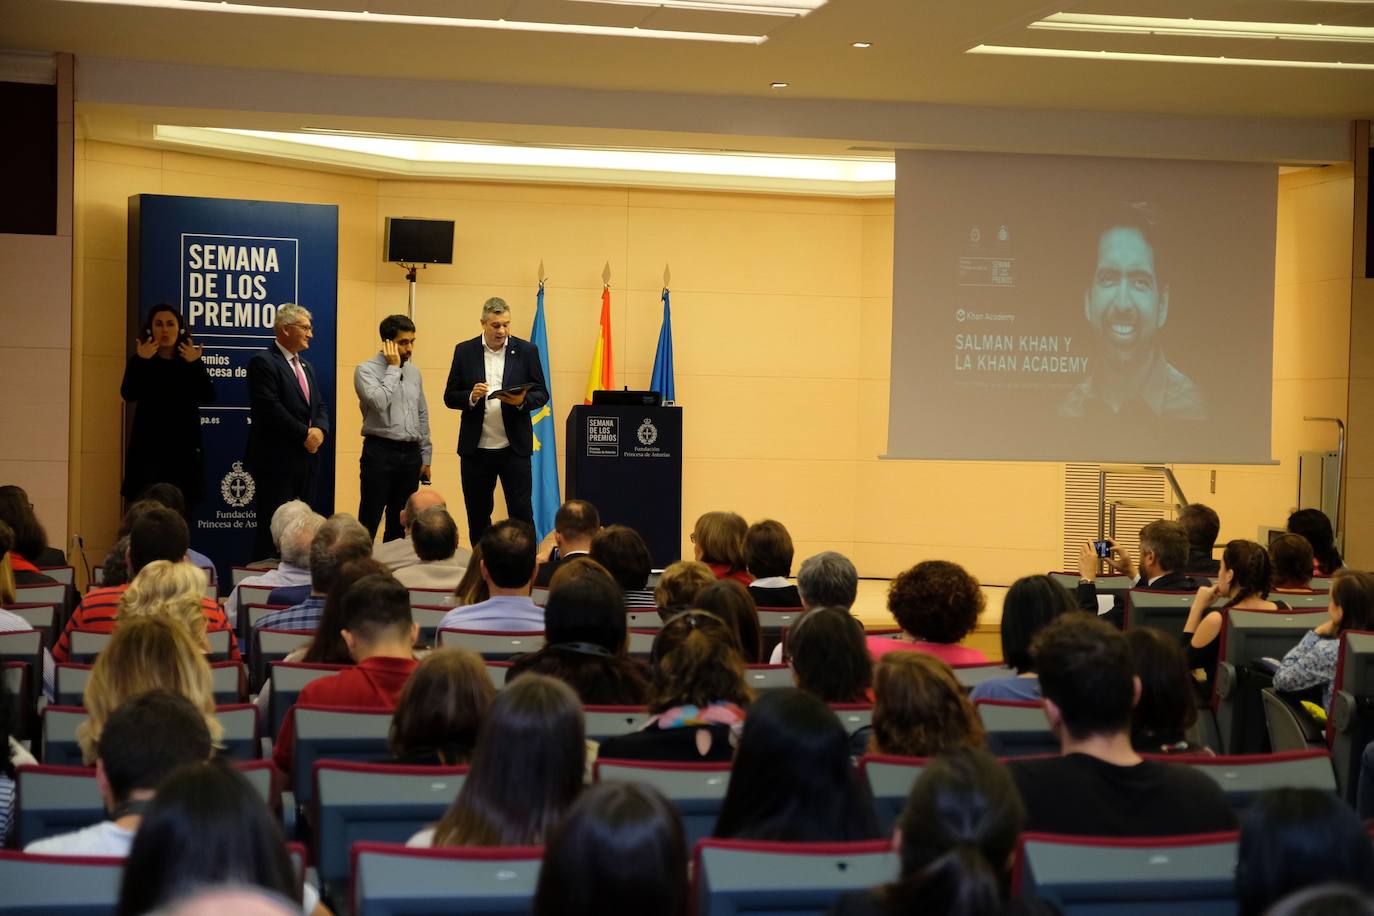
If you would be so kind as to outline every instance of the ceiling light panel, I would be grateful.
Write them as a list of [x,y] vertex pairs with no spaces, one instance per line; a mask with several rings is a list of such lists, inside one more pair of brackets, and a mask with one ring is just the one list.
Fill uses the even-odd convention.
[[1149,17],[1058,12],[1030,24],[1029,29],[1127,35],[1325,42],[1374,43],[1374,27],[1310,24]]
[[964,52],[970,54],[1087,60],[1204,64],[1227,66],[1243,66],[1289,68],[1297,69],[1374,70],[1374,62],[1353,62],[1333,60],[1318,61],[1252,57],[1236,57],[1077,49],[995,45],[980,44]]

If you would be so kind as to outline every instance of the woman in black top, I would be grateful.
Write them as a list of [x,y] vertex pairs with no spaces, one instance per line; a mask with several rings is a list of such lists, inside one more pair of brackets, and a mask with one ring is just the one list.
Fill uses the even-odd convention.
[[[1267,600],[1272,580],[1272,569],[1267,551],[1256,542],[1237,539],[1228,542],[1222,556],[1218,576],[1213,585],[1199,588],[1184,626],[1182,638],[1190,670],[1202,669],[1206,674],[1208,685],[1213,678],[1218,660],[1221,631],[1225,623],[1225,612],[1231,609],[1270,611],[1288,608],[1283,604]],[[1219,597],[1227,599],[1223,607],[1212,607]]]
[[122,495],[129,500],[137,499],[148,485],[161,482],[172,483],[180,488],[189,507],[203,497],[203,466],[199,408],[216,400],[214,388],[202,358],[203,347],[194,344],[182,325],[180,315],[172,305],[159,304],[149,312],[125,368],[120,394],[126,402],[137,405],[128,441]]

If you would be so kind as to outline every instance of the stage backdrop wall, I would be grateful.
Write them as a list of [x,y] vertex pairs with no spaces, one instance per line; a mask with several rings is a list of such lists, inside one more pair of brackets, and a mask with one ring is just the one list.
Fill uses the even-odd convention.
[[[215,388],[216,402],[201,408],[205,498],[190,506],[191,546],[217,561],[220,582],[229,583],[231,566],[248,562],[256,529],[256,485],[243,460],[250,422],[247,365],[255,355],[274,343],[273,324],[278,306],[294,302],[311,310],[314,337],[304,356],[312,365],[333,417],[338,413],[335,392],[338,211],[336,206],[141,194],[129,197],[128,319],[124,335],[127,356],[133,353],[134,339],[148,311],[161,302],[175,305],[194,340],[205,348],[203,358]],[[327,516],[334,510],[334,448],[331,434],[321,451],[314,507]]]
[[[553,395],[562,412],[581,400],[596,332],[602,263],[610,259],[618,380],[635,388],[647,385],[662,312],[659,295],[664,262],[671,264],[678,395],[684,406],[684,523],[709,509],[732,508],[749,518],[776,517],[790,527],[799,559],[827,547],[851,554],[865,576],[886,576],[923,558],[944,557],[966,563],[985,583],[1003,583],[1060,565],[1064,466],[1053,462],[879,462],[886,445],[891,338],[892,202],[466,182],[386,181],[85,141],[78,145],[77,364],[73,410],[83,431],[73,489],[77,518],[95,562],[105,554],[118,521],[118,385],[123,363],[125,203],[131,193],[160,193],[337,204],[339,208],[338,509],[356,511],[360,418],[349,380],[353,367],[376,351],[379,318],[406,307],[403,273],[381,260],[385,216],[443,217],[456,220],[456,263],[420,274],[417,359],[432,408],[435,488],[461,509],[456,454],[457,414],[442,407],[442,390],[455,342],[477,334],[482,299],[500,294],[513,304],[516,333],[525,336],[532,320],[538,261],[546,261]],[[1296,452],[1331,445],[1327,429],[1300,421],[1304,413],[1345,416],[1348,383],[1351,171],[1333,166],[1279,178],[1272,443],[1276,466],[1217,466],[1217,493],[1209,493],[1210,465],[1175,468],[1189,495],[1213,504],[1223,517],[1223,537],[1253,537],[1258,524],[1281,518],[1296,498]]]

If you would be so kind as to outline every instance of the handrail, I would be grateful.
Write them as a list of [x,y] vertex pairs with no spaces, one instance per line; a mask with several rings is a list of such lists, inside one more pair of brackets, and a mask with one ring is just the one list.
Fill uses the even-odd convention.
[[1341,504],[1342,488],[1342,480],[1345,469],[1345,424],[1342,419],[1333,417],[1303,416],[1304,421],[1320,422],[1324,421],[1336,424],[1338,432],[1337,458],[1339,467],[1336,482],[1336,516],[1333,522],[1335,541],[1342,550],[1344,546],[1343,535],[1343,525],[1344,521]]
[[[1116,527],[1116,512],[1119,507],[1171,510],[1177,512],[1182,510],[1187,501],[1175,476],[1170,468],[1162,465],[1127,465],[1109,464],[1099,466],[1099,497],[1098,540],[1115,539]],[[1122,499],[1108,500],[1106,494],[1106,479],[1108,474],[1119,476],[1162,477],[1167,481],[1175,498],[1175,502]]]

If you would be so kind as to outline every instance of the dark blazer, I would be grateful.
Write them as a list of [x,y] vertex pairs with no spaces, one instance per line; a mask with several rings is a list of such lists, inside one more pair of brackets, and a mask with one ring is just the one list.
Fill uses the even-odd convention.
[[310,400],[308,405],[292,368],[275,343],[253,357],[248,364],[248,382],[252,423],[250,427],[246,452],[246,462],[249,468],[268,473],[278,470],[286,473],[297,472],[309,466],[317,457],[306,451],[304,443],[310,427],[318,427],[328,435],[330,431],[328,409],[312,366],[302,357],[301,362],[310,390]]
[[507,339],[502,389],[533,381],[520,408],[483,398],[475,406],[469,403],[474,386],[486,380],[483,336],[479,336],[455,345],[454,355],[444,394],[444,402],[447,407],[461,411],[461,417],[457,451],[459,455],[473,455],[477,450],[486,409],[501,409],[507,438],[515,455],[526,456],[531,455],[533,442],[531,416],[548,402],[549,396],[537,346],[527,341],[513,337]]
[[[1185,572],[1178,571],[1164,573],[1152,586],[1143,574],[1132,587],[1154,591],[1195,591],[1203,585]],[[1076,601],[1081,609],[1097,613],[1097,594],[1095,584],[1080,582],[1076,589]],[[1122,596],[1116,596],[1112,610],[1105,615],[1110,622],[1121,624],[1124,613],[1124,600]]]

